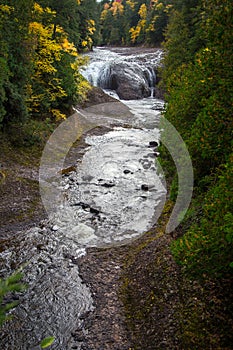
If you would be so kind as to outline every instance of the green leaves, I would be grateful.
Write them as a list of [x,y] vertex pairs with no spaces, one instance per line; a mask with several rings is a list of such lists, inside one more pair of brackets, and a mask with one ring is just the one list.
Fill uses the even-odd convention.
[[54,343],[55,339],[55,337],[47,337],[41,341],[40,345],[42,349],[48,348],[50,346]]
[[[164,63],[163,82],[166,88],[168,105],[165,116],[175,126],[187,143],[195,170],[196,197],[192,204],[191,210],[197,214],[185,223],[185,234],[172,244],[173,256],[193,275],[200,275],[222,276],[228,274],[232,265],[233,235],[233,217],[231,213],[233,205],[232,182],[233,161],[232,148],[233,107],[232,103],[233,93],[233,81],[232,58],[233,54],[232,25],[233,5],[231,0],[215,0],[185,1],[179,0],[176,5],[169,19],[165,45],[166,53]],[[191,13],[193,17],[192,21],[188,21]]]
[[16,306],[18,303],[17,301],[6,303],[4,303],[4,299],[9,293],[14,292],[20,292],[24,291],[27,287],[19,281],[22,279],[22,273],[18,271],[16,271],[16,272],[7,278],[5,279],[0,279],[0,326],[8,319],[7,312]]

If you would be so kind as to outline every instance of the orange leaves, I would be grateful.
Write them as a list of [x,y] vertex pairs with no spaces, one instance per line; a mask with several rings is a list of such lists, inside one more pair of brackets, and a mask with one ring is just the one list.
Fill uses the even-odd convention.
[[110,9],[110,10],[113,14],[114,17],[117,13],[122,14],[123,14],[124,10],[124,6],[120,3],[122,2],[114,1],[112,4],[111,8]]

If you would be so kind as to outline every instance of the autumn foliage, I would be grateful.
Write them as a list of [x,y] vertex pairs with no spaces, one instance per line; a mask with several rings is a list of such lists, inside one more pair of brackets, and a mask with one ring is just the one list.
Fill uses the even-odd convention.
[[[86,11],[87,2],[73,0],[56,2],[52,0],[42,0],[37,2],[24,0],[12,1],[5,0],[1,2],[0,9],[0,65],[1,69],[0,82],[0,126],[7,127],[13,123],[24,122],[30,117],[43,119],[48,117],[55,121],[64,118],[70,111],[71,106],[84,98],[87,91],[90,87],[79,72],[79,68],[85,61],[79,57],[78,52],[92,46],[93,42],[92,38],[95,32],[95,23],[90,14],[91,7]],[[71,21],[75,12],[76,14],[75,20]]]

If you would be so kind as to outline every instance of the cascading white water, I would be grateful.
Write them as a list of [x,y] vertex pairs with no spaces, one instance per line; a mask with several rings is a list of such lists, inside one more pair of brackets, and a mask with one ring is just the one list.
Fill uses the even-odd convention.
[[[156,71],[161,61],[162,51],[160,50],[154,50],[154,52],[143,53],[135,55],[126,53],[126,51],[118,49],[118,52],[111,51],[103,48],[95,48],[93,52],[88,54],[90,62],[86,68],[82,70],[83,76],[95,86],[98,86],[105,89],[115,90],[123,100],[136,99],[146,97],[153,97],[155,87],[157,78],[156,77]],[[129,90],[125,93],[124,89]]]

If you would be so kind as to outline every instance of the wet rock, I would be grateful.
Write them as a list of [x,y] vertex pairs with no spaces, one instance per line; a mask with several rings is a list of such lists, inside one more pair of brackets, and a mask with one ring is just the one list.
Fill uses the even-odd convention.
[[82,177],[83,181],[87,181],[90,182],[93,178],[93,176],[89,175],[84,176]]
[[128,174],[132,172],[131,171],[126,169],[126,170],[123,171],[124,174]]
[[38,244],[36,248],[37,248],[38,251],[41,251],[45,249],[45,248],[44,244]]
[[149,189],[149,186],[145,184],[141,185],[141,190],[146,191],[150,190]]
[[150,162],[144,162],[143,164],[143,168],[147,170],[150,169],[152,163]]
[[149,143],[149,147],[152,147],[153,148],[158,146],[158,142],[156,141],[150,141]]
[[115,184],[111,182],[107,183],[104,183],[100,185],[103,187],[110,188],[115,186]]
[[70,204],[70,206],[75,207],[75,206],[79,206],[84,210],[88,210],[90,207],[90,205],[82,202],[76,202],[78,203],[74,203]]
[[81,104],[82,109],[83,108],[86,108],[93,105],[96,105],[109,102],[114,102],[118,101],[114,98],[105,93],[100,87],[94,87],[88,92],[87,96],[87,100]]
[[139,99],[150,96],[150,89],[146,78],[143,69],[137,65],[131,63],[130,66],[127,62],[123,62],[117,63],[114,62],[105,68],[98,80],[98,84],[101,88],[115,90],[120,98],[124,100]]
[[153,110],[157,110],[160,111],[164,110],[164,102],[160,101],[162,102],[159,101],[155,103],[152,107]]
[[65,168],[60,171],[60,174],[67,176],[72,172],[76,171],[76,167],[75,166],[71,166],[66,168]]
[[149,158],[152,158],[157,157],[157,153],[155,152],[154,153],[150,153],[146,156]]
[[86,210],[90,208],[90,206],[88,204],[80,202],[80,204],[83,210]]
[[97,209],[90,207],[90,213],[97,215],[101,212]]

